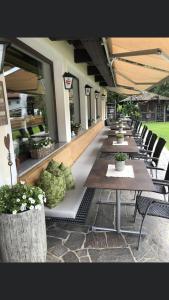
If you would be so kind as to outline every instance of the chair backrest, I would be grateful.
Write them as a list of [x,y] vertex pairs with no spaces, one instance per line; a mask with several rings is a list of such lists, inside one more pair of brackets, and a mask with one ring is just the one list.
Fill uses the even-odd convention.
[[169,180],[169,161],[168,164],[165,176],[164,180]]
[[28,137],[29,136],[27,132],[24,128],[20,128],[19,131],[21,135],[22,138]]
[[32,127],[27,127],[27,129],[30,135],[33,135],[34,133]]
[[139,133],[141,129],[142,123],[141,121],[137,129],[137,133]]
[[151,137],[151,138],[148,148],[149,151],[152,151],[154,146],[157,139],[157,134],[153,133]]
[[152,136],[152,132],[153,131],[149,130],[146,137],[145,144],[147,146],[148,146]]
[[148,132],[148,128],[149,127],[145,126],[145,130],[142,136],[142,140],[144,140],[147,132]]
[[40,131],[43,132],[44,130],[44,128],[42,124],[41,124],[39,125],[38,126]]
[[[164,139],[160,137],[156,145],[153,155],[153,157],[159,158],[163,148],[166,143],[166,139],[165,141]],[[155,165],[159,164],[158,163],[158,161],[154,159],[151,160],[154,161]]]
[[144,139],[146,131],[147,131],[147,126],[145,125],[144,124],[143,129],[141,134],[141,138]]

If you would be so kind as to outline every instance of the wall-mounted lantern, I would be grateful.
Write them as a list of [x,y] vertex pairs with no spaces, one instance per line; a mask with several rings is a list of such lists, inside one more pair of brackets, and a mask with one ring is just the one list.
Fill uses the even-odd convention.
[[86,96],[90,96],[91,92],[91,86],[87,85],[85,85],[85,94]]
[[70,90],[72,87],[73,80],[74,76],[68,72],[65,72],[63,76],[64,80],[64,85],[66,90]]
[[7,43],[3,42],[0,41],[0,74],[3,73],[4,65],[5,54]]
[[95,99],[98,99],[99,97],[100,92],[96,91],[95,92]]

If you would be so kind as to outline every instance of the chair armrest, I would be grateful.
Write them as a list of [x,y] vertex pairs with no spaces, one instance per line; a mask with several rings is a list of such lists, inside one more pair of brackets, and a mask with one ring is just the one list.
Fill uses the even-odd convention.
[[156,170],[167,171],[165,169],[157,167],[149,166],[147,166],[148,169],[152,169]]
[[162,180],[158,179],[154,179],[152,180],[154,184],[157,184],[169,187],[169,180]]

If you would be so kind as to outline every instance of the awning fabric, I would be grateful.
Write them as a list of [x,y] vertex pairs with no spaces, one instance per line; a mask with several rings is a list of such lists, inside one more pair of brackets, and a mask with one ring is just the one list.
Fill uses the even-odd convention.
[[112,58],[112,66],[114,70],[116,85],[115,92],[126,95],[133,94],[140,93],[151,88],[155,85],[169,77],[169,38],[113,38],[107,38],[107,42],[109,50],[110,58]]
[[30,94],[45,94],[45,90],[44,86],[41,81],[35,73],[33,73],[20,69],[6,76],[5,75],[6,86],[8,91],[15,92],[25,93]]

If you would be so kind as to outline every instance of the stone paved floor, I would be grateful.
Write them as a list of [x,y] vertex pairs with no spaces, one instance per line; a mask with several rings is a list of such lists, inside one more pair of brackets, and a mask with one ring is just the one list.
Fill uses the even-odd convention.
[[[108,190],[102,191],[102,193],[98,190],[96,190],[88,215],[85,226],[80,225],[52,223],[47,224],[48,253],[47,258],[47,262],[80,262],[84,263],[97,262],[169,262],[169,220],[151,217],[148,216],[145,221],[143,229],[147,234],[141,238],[141,242],[139,250],[137,250],[137,236],[129,234],[119,234],[111,232],[91,232],[91,225],[102,226],[112,228],[114,227],[115,206],[107,204],[105,205],[100,205],[96,204],[100,196],[104,202],[108,198],[109,192]],[[138,214],[135,223],[133,223],[133,218],[134,206],[123,205],[121,209],[121,226],[126,229],[138,230],[140,225],[141,218]],[[169,152],[165,148],[160,159],[160,166],[166,168],[169,158]],[[134,195],[133,191],[125,191],[121,193],[122,201],[132,201]],[[109,200],[115,201],[115,193],[112,192]],[[164,172],[159,172],[157,177],[162,178],[164,177]],[[159,195],[152,193],[150,194],[161,199],[161,195]]]

